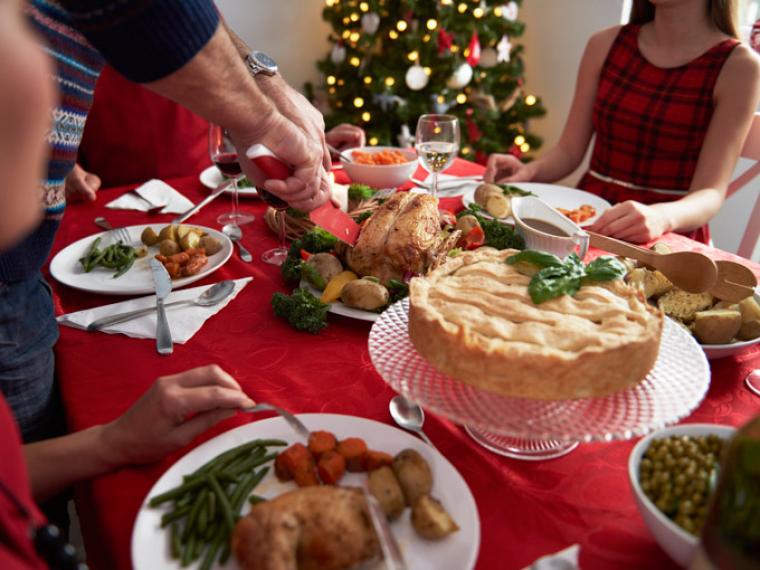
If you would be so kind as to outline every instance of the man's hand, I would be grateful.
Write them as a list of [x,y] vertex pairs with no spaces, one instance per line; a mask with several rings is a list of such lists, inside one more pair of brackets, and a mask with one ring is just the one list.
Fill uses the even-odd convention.
[[363,130],[359,127],[351,124],[344,123],[335,127],[326,133],[325,136],[327,143],[339,150],[346,148],[353,148],[365,146],[366,142],[366,136]]
[[668,219],[657,205],[650,206],[634,201],[626,201],[617,204],[605,211],[595,223],[588,230],[633,243],[645,243],[660,236],[671,229]]
[[243,393],[238,383],[218,366],[212,365],[193,369],[179,374],[159,378],[135,404],[120,417],[103,427],[102,433],[103,447],[108,453],[108,462],[113,466],[149,462],[163,458],[166,454],[186,445],[197,436],[219,422],[234,415],[238,408],[254,406],[254,402]]
[[75,164],[74,167],[65,180],[65,187],[66,199],[69,201],[83,200],[92,202],[96,200],[97,196],[97,192],[101,186],[101,179],[95,174],[85,171],[79,164]]

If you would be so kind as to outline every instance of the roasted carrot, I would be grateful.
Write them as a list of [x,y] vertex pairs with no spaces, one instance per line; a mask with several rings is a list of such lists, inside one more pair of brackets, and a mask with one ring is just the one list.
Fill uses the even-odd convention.
[[364,466],[364,458],[368,450],[366,443],[361,438],[347,438],[338,442],[336,450],[339,454],[343,456],[346,461],[346,467],[349,472],[359,472],[363,470]]
[[392,466],[393,462],[393,457],[389,454],[384,452],[372,450],[368,450],[365,455],[364,464],[364,469],[368,472],[375,470],[383,466]]
[[346,469],[346,462],[345,458],[334,450],[329,450],[322,454],[317,464],[317,472],[322,483],[329,485],[334,485],[338,483],[344,474]]
[[308,448],[315,460],[318,461],[323,454],[329,451],[335,450],[337,443],[335,436],[331,432],[325,431],[313,431],[309,437]]
[[315,465],[312,457],[307,448],[302,443],[295,443],[282,452],[281,467],[283,474],[289,473],[299,487],[319,484],[315,470]]
[[275,474],[279,481],[288,481],[292,479],[292,474],[288,465],[287,457],[284,452],[280,452],[275,459],[274,466]]

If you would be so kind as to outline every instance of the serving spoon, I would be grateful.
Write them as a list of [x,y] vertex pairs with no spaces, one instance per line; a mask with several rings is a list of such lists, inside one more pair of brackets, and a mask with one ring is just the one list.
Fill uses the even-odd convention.
[[685,251],[662,254],[593,232],[587,231],[590,237],[590,244],[611,253],[635,259],[660,271],[676,286],[685,291],[693,293],[699,293],[709,291],[714,287],[718,278],[718,269],[716,263],[705,255],[697,252]]
[[[196,299],[190,300],[177,301],[165,304],[164,308],[174,307],[182,305],[193,305],[206,307],[216,305],[230,295],[234,291],[235,285],[233,280],[226,280],[215,284],[207,289]],[[102,318],[92,322],[87,327],[87,331],[98,331],[105,327],[127,321],[145,315],[150,314],[156,311],[156,306],[152,306],[147,308],[118,314]]]
[[353,162],[353,158],[349,155],[344,153],[344,152],[339,150],[335,147],[329,144],[327,144],[328,149],[333,153],[335,154],[341,159],[346,162]]
[[429,445],[435,449],[437,449],[429,438],[422,429],[424,422],[424,412],[422,408],[405,397],[399,394],[392,399],[389,404],[390,413],[396,424],[405,429],[416,433]]

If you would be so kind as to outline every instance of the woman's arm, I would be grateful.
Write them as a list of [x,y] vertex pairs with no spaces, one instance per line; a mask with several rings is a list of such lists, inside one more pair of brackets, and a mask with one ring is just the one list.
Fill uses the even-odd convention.
[[606,212],[590,229],[594,231],[629,241],[641,243],[654,239],[668,231],[689,231],[700,227],[709,221],[719,210],[725,198],[728,186],[760,99],[760,60],[747,46],[741,45],[736,48],[724,65],[716,84],[714,93],[715,109],[708,128],[688,195],[676,201],[659,203],[650,206],[631,201],[618,204]]
[[485,176],[488,181],[510,182],[521,181],[553,182],[573,172],[582,161],[593,133],[592,114],[601,70],[611,46],[620,30],[620,25],[597,32],[591,37],[583,54],[576,81],[575,91],[569,114],[559,142],[535,161],[525,164],[510,155],[493,154],[489,159]]
[[124,465],[154,461],[187,444],[198,435],[219,422],[233,415],[237,409],[254,405],[241,389],[236,381],[217,366],[212,365],[157,379],[142,397],[121,416],[109,424],[96,426],[76,433],[24,446],[33,495],[37,501],[42,501],[74,483],[100,475]]

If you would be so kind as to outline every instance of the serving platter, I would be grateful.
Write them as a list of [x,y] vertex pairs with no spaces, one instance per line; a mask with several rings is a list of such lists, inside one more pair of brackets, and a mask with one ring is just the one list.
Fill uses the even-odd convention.
[[669,319],[665,320],[657,359],[654,367],[641,382],[625,390],[603,397],[566,400],[537,400],[505,397],[456,380],[438,371],[416,351],[408,335],[408,298],[394,304],[381,315],[370,331],[369,350],[372,362],[379,374],[392,388],[428,409],[466,426],[469,433],[478,443],[499,454],[514,458],[534,460],[556,457],[572,450],[578,442],[603,441],[632,438],[673,423],[689,414],[704,398],[710,383],[710,368],[704,353],[691,334]]
[[[553,184],[522,182],[511,185],[532,193],[554,208],[561,208],[571,210],[576,209],[585,204],[591,205],[596,211],[595,215],[577,225],[584,227],[592,225],[607,209],[611,208],[611,204],[599,196],[585,191]],[[477,187],[482,182],[473,182],[467,184],[462,193],[463,206],[468,207],[475,203],[474,195]],[[514,224],[514,219],[510,216],[499,220],[507,223]],[[483,217],[491,217],[484,211]]]
[[[154,293],[154,286],[149,261],[158,251],[157,247],[151,247],[145,257],[136,259],[133,266],[122,276],[115,279],[113,270],[97,267],[87,274],[78,260],[83,257],[95,239],[101,237],[101,247],[115,242],[115,238],[106,231],[87,236],[71,244],[59,252],[51,261],[50,270],[53,277],[61,283],[80,290],[94,293],[116,295],[141,295]],[[173,289],[178,289],[202,279],[217,270],[230,258],[232,251],[232,242],[222,233],[212,228],[192,225],[220,241],[222,248],[216,254],[209,256],[207,265],[197,274],[172,281]],[[126,245],[141,246],[140,237],[144,229],[151,227],[157,232],[167,224],[145,224],[125,227],[132,241]]]
[[[329,312],[335,314],[362,321],[373,322],[379,318],[380,314],[350,307],[340,301],[336,301],[330,304]],[[299,287],[308,291],[319,299],[322,293],[304,280],[301,280]]]
[[[213,190],[220,184],[226,180],[228,180],[217,167],[212,165],[202,171],[199,175],[200,182],[206,187]],[[255,187],[238,187],[238,195],[241,197],[252,197],[259,196]],[[223,191],[226,193],[232,194],[234,189],[230,186]]]
[[[418,451],[429,462],[433,475],[433,495],[440,500],[460,527],[459,531],[440,541],[425,540],[417,535],[410,522],[409,509],[397,520],[390,524],[409,569],[436,570],[443,568],[472,569],[476,562],[480,541],[480,524],[475,501],[465,481],[447,459],[434,449],[406,432],[379,422],[354,416],[316,413],[296,416],[311,430],[329,430],[338,438],[359,437],[365,440],[370,448],[384,451],[394,455],[407,447]],[[179,569],[181,564],[170,556],[168,533],[159,528],[163,508],[148,508],[148,499],[181,483],[183,475],[191,472],[222,452],[256,438],[283,439],[291,443],[299,441],[298,437],[282,418],[276,417],[254,422],[223,433],[191,451],[179,460],[159,479],[145,498],[135,521],[131,543],[132,563],[135,570]],[[282,483],[270,472],[253,492],[269,499],[296,488],[293,482]],[[346,486],[360,486],[364,473],[347,473],[341,483]],[[240,565],[232,558],[224,565],[215,568],[238,569]],[[361,567],[369,570],[381,570],[385,566],[380,562]],[[246,501],[243,514],[250,508]],[[198,562],[189,567],[198,568]]]

